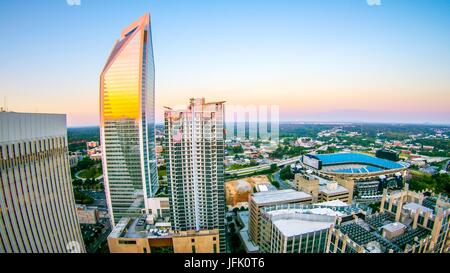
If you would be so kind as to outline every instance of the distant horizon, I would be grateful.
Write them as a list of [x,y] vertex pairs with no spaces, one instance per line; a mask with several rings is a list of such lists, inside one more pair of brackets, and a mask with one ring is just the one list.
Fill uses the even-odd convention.
[[[428,126],[437,126],[450,127],[450,123],[445,124],[441,123],[416,123],[394,122],[344,122],[340,121],[322,122],[315,122],[313,121],[309,122],[297,121],[280,121],[279,124],[282,125],[291,124],[300,125],[304,124],[305,125],[347,125],[358,124],[381,125],[405,125]],[[69,126],[67,126],[68,129],[81,128],[86,128],[99,127],[98,123],[97,125],[92,124],[92,125]],[[160,126],[165,124],[162,122],[157,122],[156,121],[155,126]]]
[[[424,119],[421,117],[420,121],[413,121],[398,119],[398,116],[407,116],[412,114],[410,113],[395,112],[391,113],[387,112],[381,113],[359,110],[338,110],[334,111],[300,115],[306,117],[302,119],[283,118],[279,120],[280,123],[285,124],[291,123],[296,124],[353,124],[400,124],[423,125],[435,125],[450,126],[450,121],[445,121],[437,119],[433,121],[429,121],[433,119]],[[66,114],[67,120],[68,128],[73,128],[94,127],[99,126],[99,123],[73,124],[70,121],[71,117],[68,113],[54,112],[55,113],[49,112],[15,111],[11,109],[7,109],[6,112],[27,113],[52,114]],[[446,113],[435,113],[437,116],[446,117]],[[156,120],[155,124],[163,124],[164,120]],[[364,120],[359,120],[352,118],[357,115],[360,119],[365,116]],[[380,116],[390,117],[383,120],[376,118]],[[98,116],[91,120],[99,120]],[[328,118],[331,116],[337,118],[335,119]]]

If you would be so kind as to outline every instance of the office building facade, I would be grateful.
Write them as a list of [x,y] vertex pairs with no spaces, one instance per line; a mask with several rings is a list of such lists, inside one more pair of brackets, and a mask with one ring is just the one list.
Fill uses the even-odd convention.
[[39,114],[0,112],[0,253],[52,253],[85,252],[84,245],[76,213],[74,196],[72,186],[68,153],[66,126],[66,116],[54,114]]
[[324,253],[327,245],[329,229],[336,222],[336,212],[328,208],[315,208],[311,209],[284,209],[267,211],[263,211],[260,229],[261,231],[260,252],[265,253]]
[[[225,239],[224,220],[225,208],[224,175],[223,163],[224,157],[224,102],[217,102],[207,103],[203,99],[191,99],[189,106],[185,109],[175,110],[168,108],[165,112],[165,144],[170,205],[171,209],[171,221],[174,232],[184,236],[191,236],[208,232],[208,234],[216,233],[221,240],[210,240],[216,246],[212,248],[217,252],[225,252]],[[193,238],[190,242],[196,242]],[[195,252],[194,247],[191,252]]]
[[114,46],[100,77],[101,144],[103,148],[102,153],[102,159],[105,188],[109,210],[113,224],[118,222],[121,217],[136,217],[148,211],[146,200],[154,196],[158,188],[157,168],[155,155],[154,124],[154,67],[150,21],[150,14],[146,14],[123,30],[121,37]]
[[308,193],[296,191],[291,189],[287,189],[285,190],[271,191],[254,193],[249,196],[249,226],[248,231],[249,237],[254,244],[259,245],[260,240],[260,236],[261,214],[261,209],[265,207],[276,205],[295,204],[312,204],[312,196]]

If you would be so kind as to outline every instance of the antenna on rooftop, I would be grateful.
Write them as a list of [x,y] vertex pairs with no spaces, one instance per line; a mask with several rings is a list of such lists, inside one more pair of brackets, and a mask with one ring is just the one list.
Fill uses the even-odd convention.
[[0,107],[0,112],[4,112],[8,111],[7,102],[7,98],[8,97],[4,96],[4,106],[2,107]]

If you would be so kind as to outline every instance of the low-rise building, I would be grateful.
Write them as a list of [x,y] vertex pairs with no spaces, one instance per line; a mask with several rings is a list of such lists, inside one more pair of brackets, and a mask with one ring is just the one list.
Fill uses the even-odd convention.
[[367,209],[367,206],[355,204],[348,205],[339,200],[335,200],[312,205],[310,204],[280,204],[265,207],[261,209],[260,240],[259,245],[260,252],[271,253],[322,253],[327,251],[329,236],[329,230],[339,222],[351,220],[354,215],[363,215]]
[[[347,186],[345,187],[334,181],[331,181],[312,174],[312,173],[309,169],[308,171],[295,174],[295,179],[297,187],[297,190],[305,192],[312,196],[313,203],[330,201],[335,200],[340,200],[346,203],[351,203],[352,201],[353,186],[352,181],[340,180],[340,182]],[[350,191],[348,188],[346,187],[350,187]]]
[[250,214],[249,223],[249,234],[250,238],[254,243],[258,245],[260,236],[259,232],[259,228],[261,219],[261,214],[260,209],[266,206],[276,205],[283,204],[312,204],[312,197],[310,194],[289,189],[286,190],[270,191],[254,193],[249,196],[249,210]]
[[124,217],[117,223],[108,237],[108,244],[110,253],[154,253],[163,252],[173,253],[173,245],[171,237],[169,234],[167,229],[160,229],[153,225],[149,225],[146,221],[146,217],[145,216],[138,218],[132,218]]
[[340,200],[346,203],[351,203],[350,191],[336,182],[330,182],[319,186],[319,202],[323,202],[335,200]]
[[220,252],[219,243],[219,230],[209,230],[180,232],[174,233],[170,228],[170,223],[162,221],[151,223],[148,216],[144,215],[142,217],[136,218],[129,218],[125,217],[120,220],[108,237],[108,244],[110,253],[216,253]]
[[298,191],[302,191],[307,193],[311,195],[312,197],[312,202],[317,203],[315,202],[319,202],[319,178],[312,175],[311,176],[311,172],[304,173],[300,172],[295,174],[295,179]]
[[323,253],[326,249],[328,230],[335,222],[336,218],[336,212],[328,208],[315,208],[311,209],[285,209],[262,212],[261,231],[260,252],[267,253]]
[[193,231],[195,230],[187,231],[180,231],[172,235],[173,249],[175,253],[220,253],[219,240],[219,229],[214,229],[212,230],[207,230]]
[[98,222],[99,215],[97,207],[88,206],[84,205],[78,205],[77,203],[76,208],[76,212],[78,220],[80,224],[97,224]]
[[94,148],[99,146],[99,143],[96,141],[88,141],[90,142],[86,142],[87,151],[88,150],[91,148]]

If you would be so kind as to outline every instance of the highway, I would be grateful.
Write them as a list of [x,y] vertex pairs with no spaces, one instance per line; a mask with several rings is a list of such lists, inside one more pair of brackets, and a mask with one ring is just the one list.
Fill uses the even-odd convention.
[[[225,174],[232,175],[236,174],[237,175],[251,173],[270,169],[270,166],[275,163],[271,163],[269,164],[264,164],[256,166],[241,169],[225,171]],[[288,164],[292,164],[299,160],[301,156],[297,156],[295,157],[290,158],[283,160],[282,160],[276,163],[278,167],[281,167]]]

